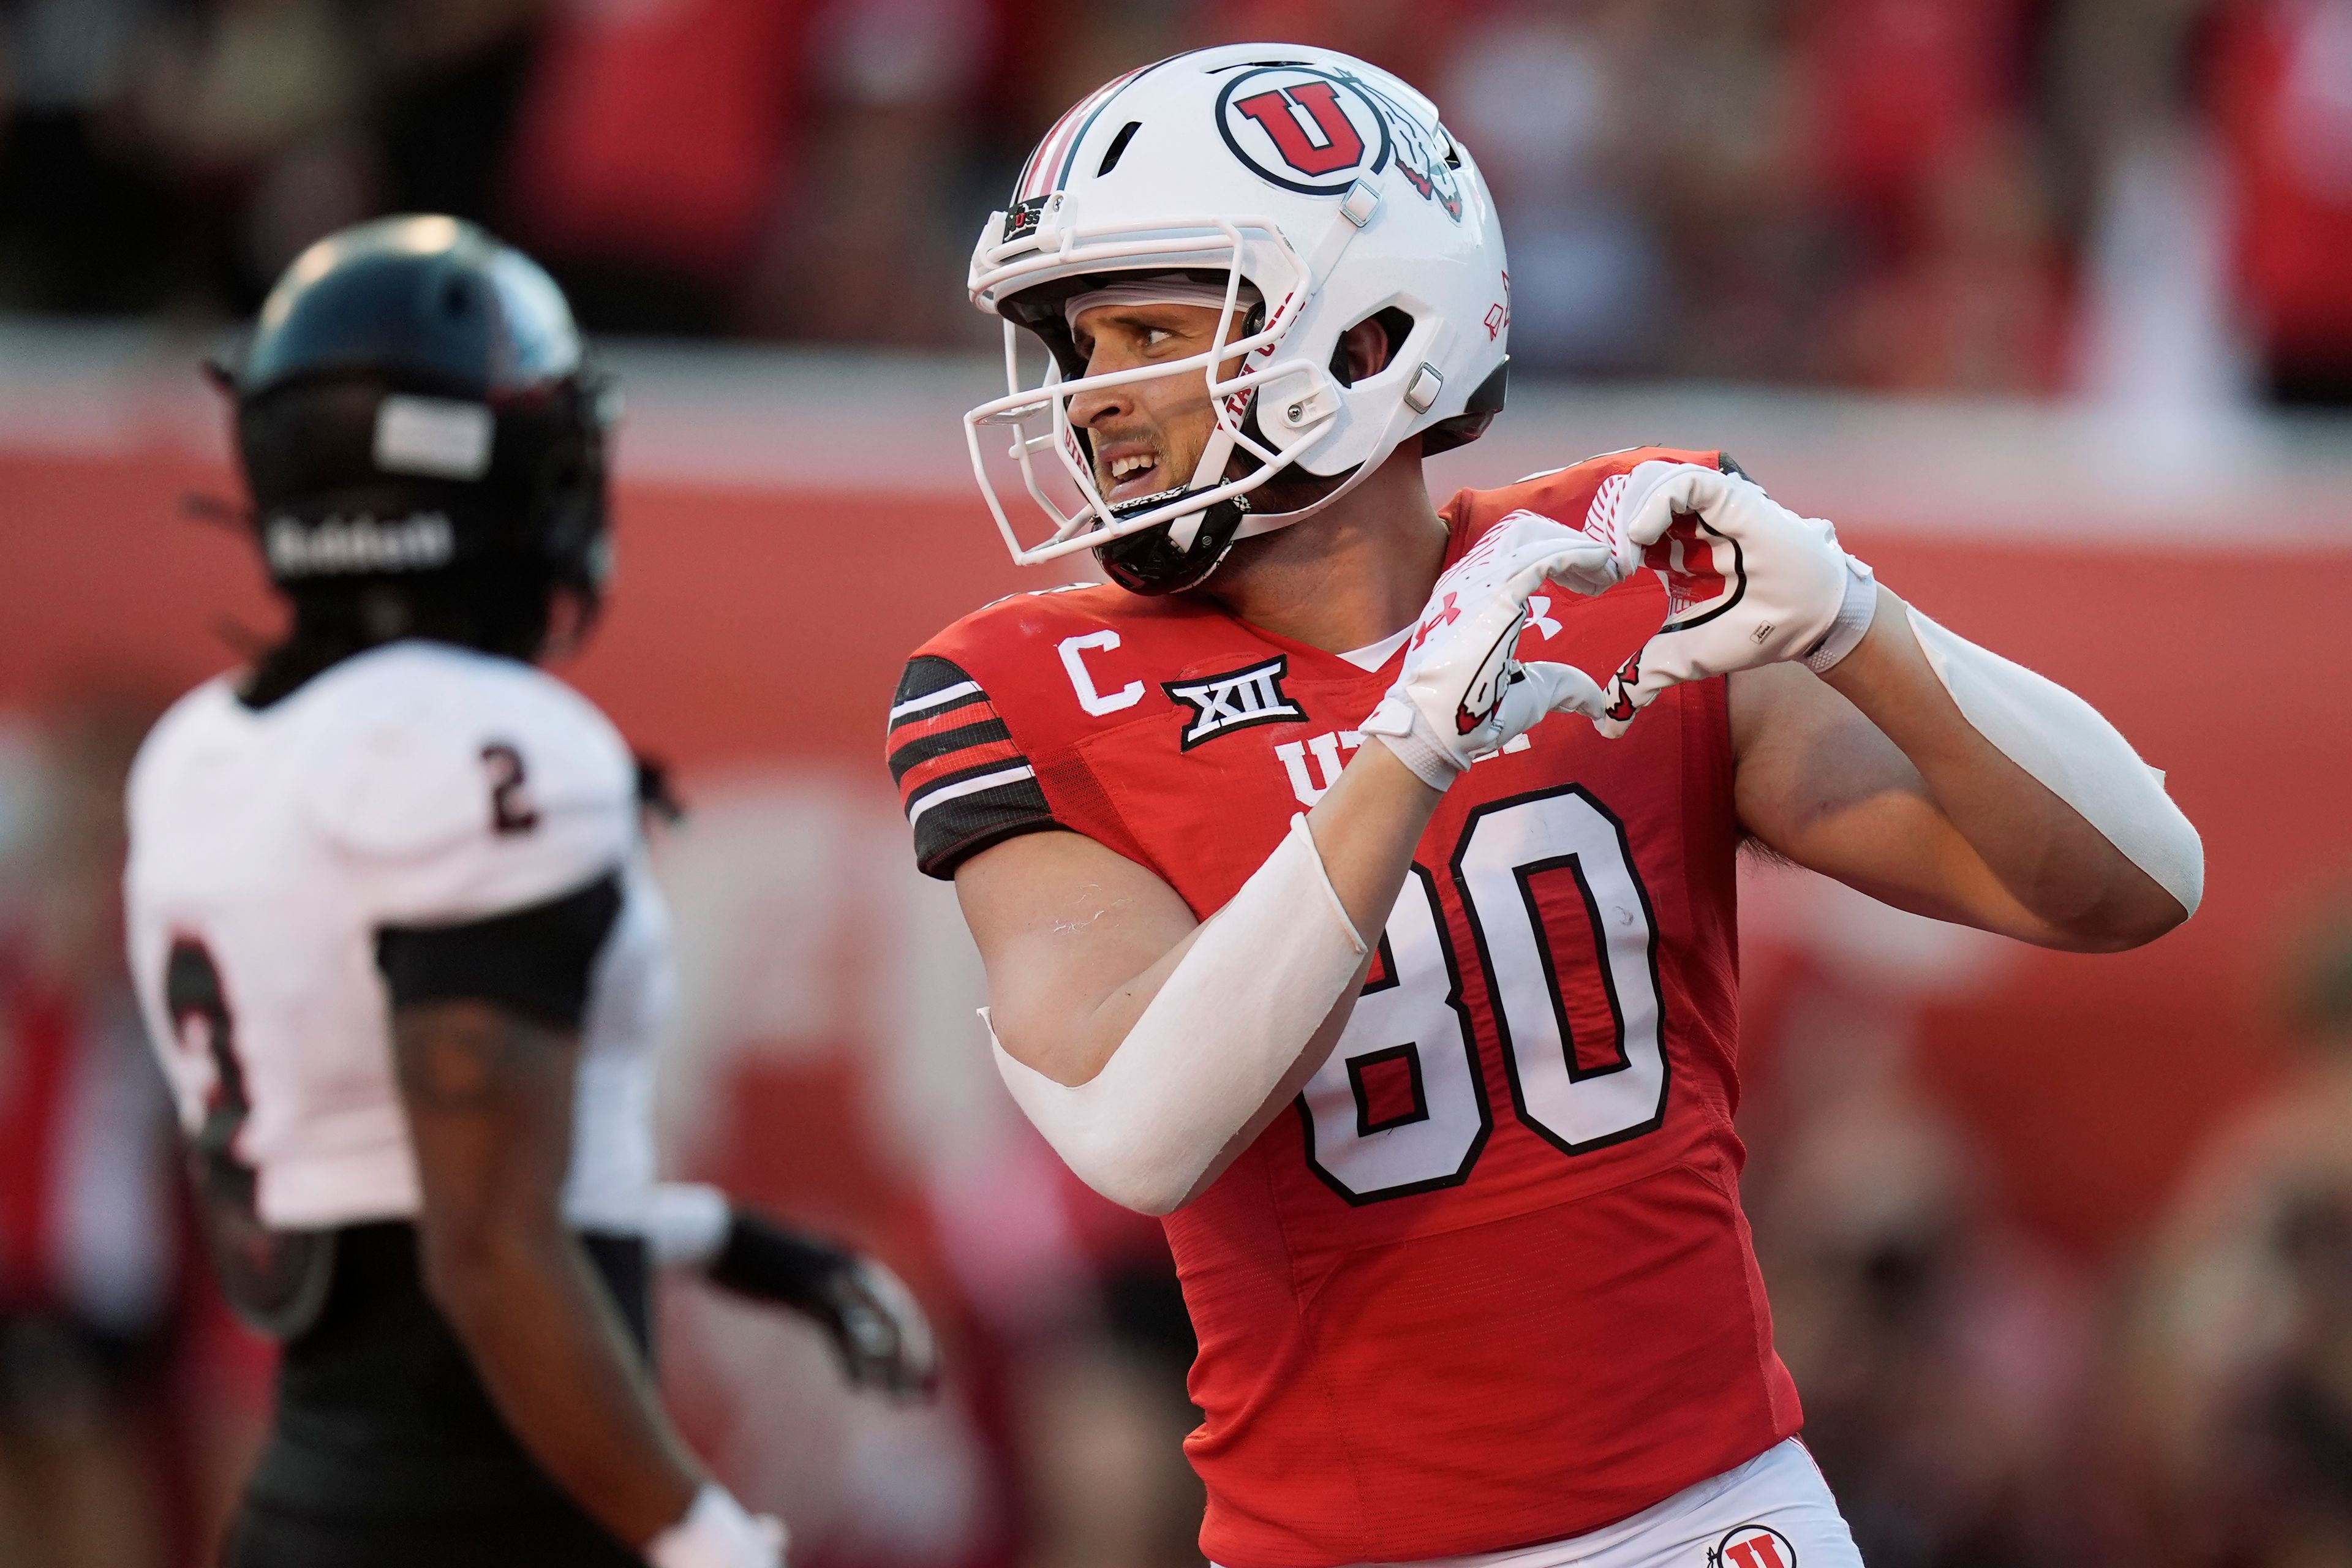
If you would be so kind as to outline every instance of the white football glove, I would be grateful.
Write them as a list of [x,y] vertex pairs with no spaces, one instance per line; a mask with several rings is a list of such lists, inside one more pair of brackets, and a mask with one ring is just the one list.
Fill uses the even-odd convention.
[[1613,675],[1597,727],[1609,737],[1622,736],[1638,712],[1671,685],[1798,658],[1820,674],[1858,644],[1875,608],[1875,589],[1870,569],[1840,548],[1832,524],[1782,508],[1745,475],[1693,464],[1650,459],[1634,467],[1616,497],[1606,484],[1592,510],[1616,526],[1603,531],[1616,534],[1610,569],[1616,576],[1569,567],[1556,572],[1560,580],[1586,593],[1599,593],[1643,563],[1655,571],[1667,590],[1668,613],[1659,632]]
[[1632,559],[1610,541],[1529,513],[1517,513],[1497,523],[1439,579],[1409,641],[1400,677],[1360,730],[1380,738],[1423,783],[1443,791],[1475,761],[1496,751],[1553,711],[1580,711],[1599,721],[1607,700],[1594,680],[1567,664],[1518,661],[1516,649],[1528,620],[1528,596],[1553,574],[1580,592],[1596,594],[1623,579]]
[[685,1517],[653,1538],[642,1553],[650,1568],[782,1568],[786,1533],[782,1521],[771,1516],[751,1514],[731,1494],[713,1481],[701,1487]]

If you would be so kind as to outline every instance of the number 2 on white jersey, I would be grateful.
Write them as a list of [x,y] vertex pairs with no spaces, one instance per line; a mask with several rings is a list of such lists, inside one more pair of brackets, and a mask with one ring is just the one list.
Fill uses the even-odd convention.
[[[1565,1154],[1577,1155],[1642,1135],[1662,1124],[1669,1074],[1663,1047],[1655,921],[1618,819],[1579,785],[1480,805],[1468,820],[1451,863],[1493,999],[1516,1115]],[[1337,1047],[1300,1096],[1310,1167],[1351,1203],[1363,1204],[1457,1184],[1467,1178],[1492,1127],[1458,966],[1444,932],[1430,872],[1413,865],[1381,939],[1378,978],[1367,985]],[[1560,942],[1576,934],[1570,923],[1587,926],[1612,1038],[1579,1040],[1561,986]]]

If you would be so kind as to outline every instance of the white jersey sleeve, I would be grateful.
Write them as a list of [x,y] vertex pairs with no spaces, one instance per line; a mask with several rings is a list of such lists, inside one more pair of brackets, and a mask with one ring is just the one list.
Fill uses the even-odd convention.
[[583,1228],[635,1230],[653,1176],[649,1051],[670,994],[667,921],[644,862],[631,753],[593,703],[531,666],[434,644],[408,641],[349,658],[260,711],[245,708],[224,679],[184,698],[150,737],[131,774],[126,905],[134,980],[187,1131],[230,1118],[236,1158],[256,1172],[256,1210],[271,1226],[302,1229],[415,1214],[415,1170],[393,1070],[387,985],[378,965],[378,939],[386,929],[459,925],[541,905],[614,878],[621,909],[596,958],[585,1010],[567,1215]]

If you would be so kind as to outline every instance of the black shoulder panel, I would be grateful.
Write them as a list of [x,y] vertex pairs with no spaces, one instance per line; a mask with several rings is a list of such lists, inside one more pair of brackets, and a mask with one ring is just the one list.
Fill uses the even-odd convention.
[[528,908],[462,923],[425,927],[383,927],[376,933],[376,956],[395,1008],[435,1002],[469,1000],[497,1004],[562,1027],[577,1029],[584,1017],[595,963],[622,909],[623,897],[617,870],[577,889]]

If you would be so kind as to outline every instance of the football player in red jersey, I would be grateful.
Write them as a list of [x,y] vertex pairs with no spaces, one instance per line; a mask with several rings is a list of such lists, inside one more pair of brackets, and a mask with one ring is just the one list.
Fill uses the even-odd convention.
[[[1017,1102],[1078,1174],[1118,1203],[1164,1215],[1201,1345],[1190,1387],[1206,1417],[1187,1446],[1210,1493],[1203,1550],[1232,1568],[1417,1563],[1809,1568],[1859,1560],[1799,1431],[1737,1194],[1735,855],[1746,837],[1902,907],[2058,948],[2111,951],[2148,941],[2187,918],[2201,892],[2201,847],[2154,773],[2086,703],[1919,616],[1842,550],[1830,525],[1782,510],[1719,452],[1636,448],[1433,507],[1420,459],[1479,435],[1501,404],[1509,306],[1501,236],[1477,167],[1411,87],[1345,56],[1268,44],[1184,55],[1106,85],[1050,132],[973,257],[972,297],[1006,321],[1011,392],[967,417],[976,468],[1017,560],[1095,550],[1113,583],[1001,600],[946,629],[910,659],[892,709],[889,750],[924,871],[952,879],[986,963],[998,1065]],[[1025,547],[993,490],[987,448],[1006,434],[1053,536]],[[1053,356],[1043,385],[1019,383],[1024,333]]]

